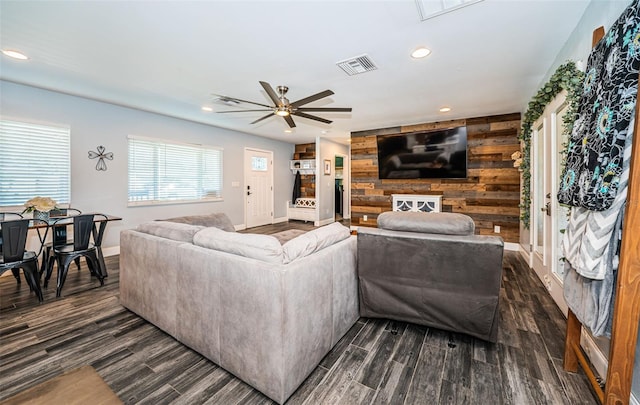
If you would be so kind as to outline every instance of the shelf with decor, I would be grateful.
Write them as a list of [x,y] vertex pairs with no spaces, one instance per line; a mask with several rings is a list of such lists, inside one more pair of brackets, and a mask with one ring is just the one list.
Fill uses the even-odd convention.
[[302,159],[298,160],[290,160],[290,170],[295,174],[298,170],[302,174],[315,174],[316,168],[316,164],[315,159]]

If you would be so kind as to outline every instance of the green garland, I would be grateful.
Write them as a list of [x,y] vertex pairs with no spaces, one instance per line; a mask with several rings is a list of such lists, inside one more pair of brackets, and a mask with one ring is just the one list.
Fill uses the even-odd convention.
[[569,61],[559,67],[549,80],[537,93],[528,104],[528,108],[524,115],[521,131],[519,137],[523,145],[521,169],[523,174],[522,200],[520,205],[521,213],[520,218],[527,230],[530,226],[530,210],[531,200],[530,191],[531,174],[530,170],[531,166],[530,157],[532,125],[542,114],[549,103],[563,90],[567,91],[567,102],[568,108],[563,120],[563,135],[567,140],[570,135],[577,115],[578,104],[584,78],[584,73],[577,69],[574,62]]

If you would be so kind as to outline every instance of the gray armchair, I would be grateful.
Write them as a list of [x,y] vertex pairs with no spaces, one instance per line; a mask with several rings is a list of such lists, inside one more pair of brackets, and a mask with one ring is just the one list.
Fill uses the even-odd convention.
[[402,212],[385,212],[378,217],[378,228],[359,228],[357,242],[360,312],[360,316],[398,320],[466,334],[492,342],[496,342],[498,329],[500,291],[504,243],[500,237],[474,235],[474,224],[471,218],[463,214]]

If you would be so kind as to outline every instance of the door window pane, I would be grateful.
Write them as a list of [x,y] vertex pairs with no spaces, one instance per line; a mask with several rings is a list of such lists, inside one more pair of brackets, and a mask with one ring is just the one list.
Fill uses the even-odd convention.
[[535,133],[536,137],[535,141],[534,157],[535,161],[534,172],[534,213],[536,229],[536,252],[543,255],[544,249],[544,229],[545,213],[541,210],[545,207],[544,186],[544,127],[540,126]]
[[265,157],[261,157],[253,156],[251,162],[251,167],[253,171],[267,171],[267,158]]

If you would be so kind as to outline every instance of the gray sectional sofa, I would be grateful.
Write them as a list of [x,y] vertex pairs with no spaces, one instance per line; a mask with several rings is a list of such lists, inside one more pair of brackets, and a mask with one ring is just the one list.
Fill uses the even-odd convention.
[[120,299],[122,304],[186,345],[200,353],[279,403],[285,402],[359,317],[356,266],[356,241],[347,228],[337,223],[325,226],[299,236],[282,245],[274,236],[236,233],[230,229],[228,218],[206,216],[202,218],[178,219],[145,223],[134,229],[121,232],[120,251]]

